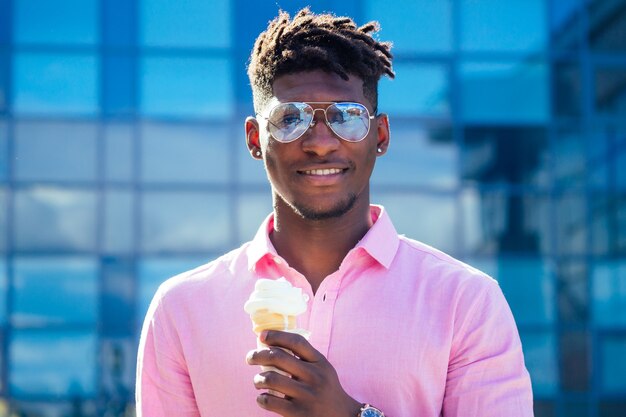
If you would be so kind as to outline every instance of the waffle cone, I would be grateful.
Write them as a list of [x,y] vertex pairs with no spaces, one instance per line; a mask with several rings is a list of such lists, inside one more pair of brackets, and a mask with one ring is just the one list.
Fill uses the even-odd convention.
[[250,315],[253,325],[253,331],[258,335],[264,330],[292,330],[296,328],[296,317],[292,315],[288,316],[272,312],[266,309],[258,310]]

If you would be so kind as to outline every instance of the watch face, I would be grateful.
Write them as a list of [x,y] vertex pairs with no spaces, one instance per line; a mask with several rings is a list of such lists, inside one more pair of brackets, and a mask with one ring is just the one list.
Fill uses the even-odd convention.
[[361,414],[361,417],[383,417],[383,413],[378,410],[374,408],[370,407],[369,407],[365,409],[364,409]]

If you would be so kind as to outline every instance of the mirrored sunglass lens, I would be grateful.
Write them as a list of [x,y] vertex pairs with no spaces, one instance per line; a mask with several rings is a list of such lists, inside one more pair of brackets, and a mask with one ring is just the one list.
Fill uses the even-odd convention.
[[274,138],[280,141],[287,142],[296,139],[307,130],[311,122],[312,116],[312,112],[310,107],[304,103],[284,103],[273,108],[268,118],[270,125],[270,132]]
[[327,112],[328,122],[335,133],[344,139],[350,141],[360,141],[366,136],[369,130],[369,113],[365,107],[357,103],[337,103],[328,107]]

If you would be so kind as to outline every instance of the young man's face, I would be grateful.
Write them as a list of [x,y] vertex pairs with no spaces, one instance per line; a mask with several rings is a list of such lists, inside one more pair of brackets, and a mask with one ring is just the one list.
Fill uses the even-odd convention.
[[[340,217],[356,205],[369,205],[369,179],[373,169],[376,156],[385,152],[388,141],[388,124],[386,116],[380,116],[371,120],[369,133],[361,142],[348,142],[340,138],[326,125],[323,112],[315,111],[315,123],[297,140],[287,143],[278,142],[269,133],[266,119],[258,118],[258,143],[262,151],[266,169],[274,193],[274,203],[278,209],[282,207],[293,209],[304,218],[315,220]],[[290,74],[277,78],[273,85],[274,96],[261,113],[265,117],[276,104],[290,102],[357,102],[366,106],[371,115],[374,111],[373,106],[364,96],[362,79],[351,77],[347,82],[336,74],[317,71]],[[328,104],[312,104],[312,108],[326,108]]]

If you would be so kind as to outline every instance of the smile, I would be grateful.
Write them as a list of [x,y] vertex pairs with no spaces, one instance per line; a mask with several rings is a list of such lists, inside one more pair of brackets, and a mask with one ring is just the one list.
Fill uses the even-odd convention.
[[310,175],[323,176],[339,174],[340,173],[344,171],[341,169],[332,168],[330,169],[322,169],[306,170],[302,172],[306,175]]

